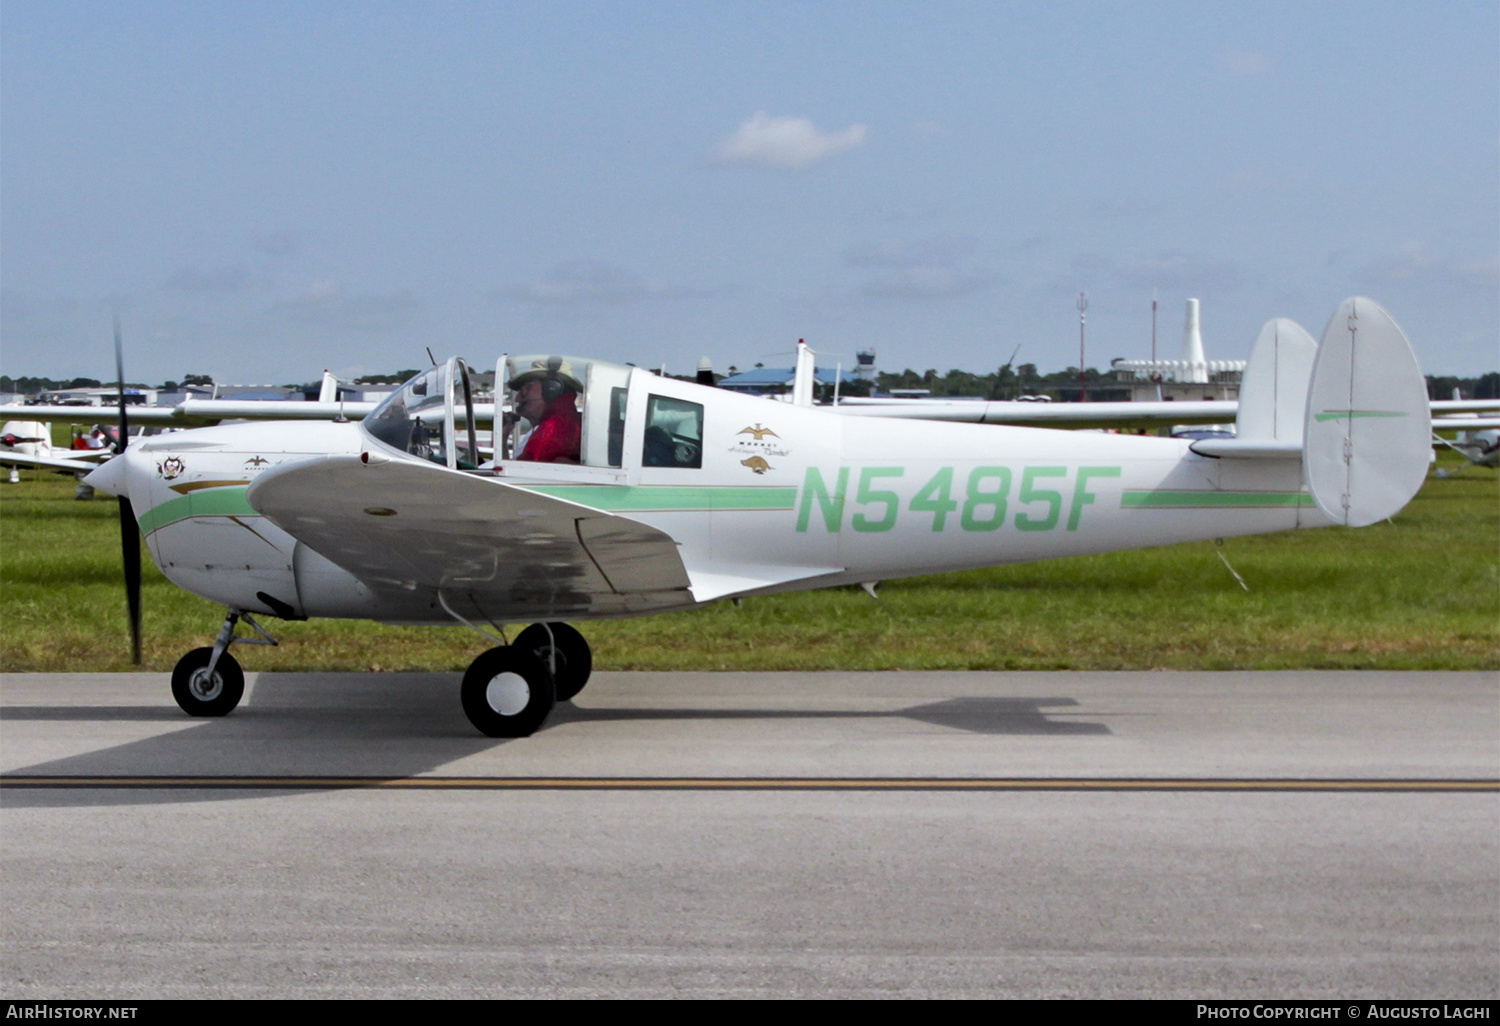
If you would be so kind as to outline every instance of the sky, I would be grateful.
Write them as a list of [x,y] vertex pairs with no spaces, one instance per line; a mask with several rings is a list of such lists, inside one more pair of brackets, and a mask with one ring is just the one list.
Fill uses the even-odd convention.
[[1176,356],[1187,297],[1200,298],[1207,356],[1243,359],[1265,320],[1286,315],[1318,335],[1343,297],[1371,295],[1403,325],[1427,373],[1477,375],[1500,367],[1500,4],[1485,2],[1003,2],[525,0],[113,2],[0,0],[0,373],[113,380],[112,316],[120,315],[128,380],[152,383],[205,373],[222,383],[285,383],[413,368],[456,354],[483,368],[503,353],[558,352],[690,373],[705,355],[717,368],[788,365],[801,337],[830,365],[874,347],[881,369],[993,370],[1012,355],[1047,372],[1078,365],[1078,293],[1088,295],[1087,365],[1151,355],[1151,300],[1159,298],[1159,350]]

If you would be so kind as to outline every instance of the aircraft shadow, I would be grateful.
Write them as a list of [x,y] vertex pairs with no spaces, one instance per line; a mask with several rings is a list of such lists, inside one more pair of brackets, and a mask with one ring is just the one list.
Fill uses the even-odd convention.
[[[173,706],[13,706],[0,709],[0,721],[129,722],[177,724],[178,729],[107,748],[8,770],[6,776],[150,777],[154,776],[335,777],[405,779],[513,741],[478,737],[457,704],[452,674],[403,674],[373,689],[366,674],[331,675],[314,686],[262,674],[245,704],[224,719],[190,720]],[[1078,706],[1071,698],[965,697],[917,705],[902,709],[830,710],[681,708],[593,708],[572,703],[560,704],[540,736],[573,724],[660,721],[904,719],[964,732],[1001,736],[1081,736],[1110,734],[1105,724],[1051,719],[1048,713]],[[0,783],[0,808],[30,808],[160,804],[264,798],[327,790],[316,785],[270,791],[189,789],[15,789]]]
[[952,699],[890,711],[772,710],[762,709],[632,709],[579,707],[571,703],[560,705],[549,722],[549,727],[578,722],[659,720],[798,719],[852,719],[897,718],[915,720],[953,729],[993,735],[1090,735],[1111,733],[1105,724],[1052,720],[1044,710],[1077,705],[1076,700],[1065,698],[1013,698],[969,697]]

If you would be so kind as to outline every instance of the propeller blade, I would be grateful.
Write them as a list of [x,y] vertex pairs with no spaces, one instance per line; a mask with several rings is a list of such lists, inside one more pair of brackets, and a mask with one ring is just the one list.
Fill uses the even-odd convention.
[[[141,665],[141,574],[140,533],[130,500],[125,493],[118,496],[122,556],[131,634],[133,665]],[[126,450],[129,441],[127,408],[124,385],[122,336],[118,312],[114,317],[114,336],[118,391],[119,414],[118,433],[115,445],[116,459]]]
[[130,500],[124,496],[119,496],[118,501],[124,574],[130,623],[133,665],[141,665],[141,562],[140,547],[141,537]]
[[114,319],[114,337],[117,375],[119,416],[118,435],[115,447],[115,454],[123,452],[128,443],[128,428],[123,367],[123,352],[121,328],[118,313],[116,313]]

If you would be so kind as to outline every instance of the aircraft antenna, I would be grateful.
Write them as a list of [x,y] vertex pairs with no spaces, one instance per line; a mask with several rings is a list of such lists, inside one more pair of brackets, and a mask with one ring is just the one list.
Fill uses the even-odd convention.
[[435,367],[437,366],[436,361],[432,353],[430,346],[425,347],[431,365]]
[[1157,402],[1163,399],[1160,372],[1156,366],[1157,354],[1157,334],[1158,300],[1157,289],[1153,288],[1152,304],[1151,369],[1147,377],[1156,381]]
[[1151,305],[1152,313],[1151,356],[1151,360],[1153,364],[1157,361],[1157,329],[1158,301],[1157,290],[1153,288],[1153,296]]
[[1080,315],[1080,350],[1079,383],[1080,387],[1079,402],[1086,402],[1085,356],[1085,335],[1086,313],[1088,303],[1085,292],[1080,292],[1076,305]]

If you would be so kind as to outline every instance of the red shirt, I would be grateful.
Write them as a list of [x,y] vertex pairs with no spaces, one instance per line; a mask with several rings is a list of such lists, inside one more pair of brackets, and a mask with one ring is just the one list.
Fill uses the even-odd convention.
[[528,438],[522,450],[515,458],[521,460],[544,462],[563,460],[579,461],[581,449],[581,415],[576,406],[577,393],[566,392],[547,405],[537,425]]

